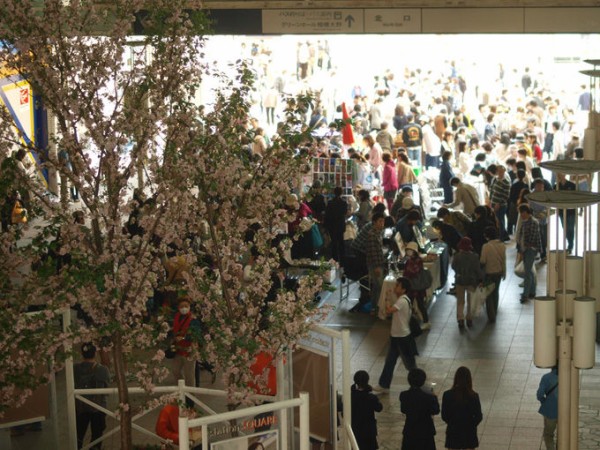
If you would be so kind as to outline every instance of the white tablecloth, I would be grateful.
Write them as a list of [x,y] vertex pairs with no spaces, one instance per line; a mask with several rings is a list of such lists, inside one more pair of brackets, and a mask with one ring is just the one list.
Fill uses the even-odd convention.
[[[386,305],[390,306],[394,304],[396,299],[394,293],[394,286],[397,278],[402,276],[402,271],[391,273],[385,277],[378,302],[378,317],[383,320],[387,318]],[[430,271],[433,279],[432,285],[427,291],[427,301],[433,297],[434,293],[440,286],[440,258],[434,259],[436,260],[424,262],[424,268]]]

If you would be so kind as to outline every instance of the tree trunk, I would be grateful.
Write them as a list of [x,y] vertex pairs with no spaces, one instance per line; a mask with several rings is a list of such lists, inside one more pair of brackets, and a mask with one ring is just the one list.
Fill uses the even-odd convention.
[[123,349],[122,337],[119,331],[114,336],[114,360],[115,376],[117,384],[119,399],[119,404],[121,405],[120,414],[120,423],[121,431],[120,435],[121,441],[121,450],[132,450],[131,406],[129,400],[129,396],[127,384],[125,363],[124,359],[125,355]]

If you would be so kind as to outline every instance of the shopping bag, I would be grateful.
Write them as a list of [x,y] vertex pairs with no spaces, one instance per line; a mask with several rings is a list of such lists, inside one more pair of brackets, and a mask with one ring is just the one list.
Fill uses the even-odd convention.
[[[515,275],[521,278],[525,278],[525,274],[524,261],[522,260],[515,266],[514,271]],[[537,274],[537,273],[535,265],[533,265],[532,267],[532,271],[534,278]]]
[[524,261],[522,260],[515,266],[514,271],[515,275],[521,278],[525,278],[525,274]]
[[311,237],[312,241],[313,249],[320,249],[323,245],[323,239],[321,234],[317,223],[314,223],[310,230],[311,232]]
[[478,317],[481,312],[482,307],[485,302],[488,295],[493,290],[493,284],[491,285],[487,285],[492,287],[490,291],[485,286],[479,285],[470,295],[470,314],[472,318]]

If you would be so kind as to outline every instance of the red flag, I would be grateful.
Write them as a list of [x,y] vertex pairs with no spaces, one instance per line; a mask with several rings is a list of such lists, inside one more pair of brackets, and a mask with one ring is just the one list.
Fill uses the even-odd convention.
[[352,127],[349,121],[350,118],[346,108],[345,101],[342,105],[342,116],[345,123],[342,130],[343,140],[343,144],[348,145],[352,145],[355,141],[353,133]]

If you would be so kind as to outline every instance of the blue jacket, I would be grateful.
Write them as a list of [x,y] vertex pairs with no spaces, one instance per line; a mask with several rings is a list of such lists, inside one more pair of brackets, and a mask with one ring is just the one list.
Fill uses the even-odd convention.
[[[548,419],[557,419],[558,415],[558,375],[557,368],[553,368],[550,372],[542,376],[537,392],[537,399],[542,403],[538,411],[538,412]],[[552,390],[553,392],[547,393]]]

